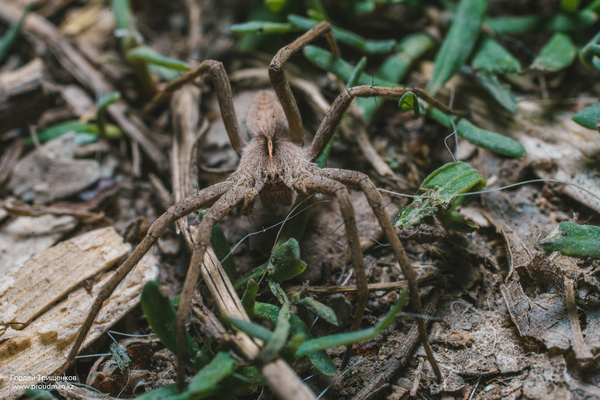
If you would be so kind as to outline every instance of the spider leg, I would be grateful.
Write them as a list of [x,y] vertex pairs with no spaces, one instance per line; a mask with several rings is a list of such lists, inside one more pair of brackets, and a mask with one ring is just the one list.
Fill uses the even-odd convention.
[[75,358],[105,300],[107,300],[119,284],[132,269],[136,266],[139,261],[164,232],[170,223],[191,213],[217,200],[232,187],[233,183],[227,181],[209,187],[173,205],[152,224],[146,236],[121,266],[117,269],[115,273],[102,288],[93,304],[87,317],[81,328],[65,362],[57,374],[60,374],[66,370]]
[[420,88],[379,87],[364,85],[366,86],[357,86],[346,89],[338,95],[324,119],[322,121],[309,149],[310,160],[313,161],[318,158],[330,140],[342,117],[352,102],[356,97],[377,97],[400,98],[409,91],[422,98],[443,112],[455,115],[463,115],[464,113],[451,109],[441,102],[430,95]]
[[[303,183],[306,189],[326,194],[335,196],[338,200],[344,223],[346,230],[347,239],[355,271],[358,298],[354,321],[351,330],[353,331],[358,330],[361,322],[368,298],[368,284],[365,271],[363,256],[360,247],[360,242],[354,209],[346,186],[338,181],[325,176],[314,175],[304,179]],[[347,348],[346,355],[350,354],[351,344]],[[344,360],[346,364],[349,360],[347,355]]]
[[226,130],[233,148],[240,156],[247,143],[241,133],[233,103],[233,97],[230,83],[224,67],[221,62],[213,60],[205,60],[197,67],[170,82],[164,90],[156,94],[149,104],[145,107],[144,111],[149,113],[153,110],[170,94],[176,91],[188,83],[208,72],[210,72],[218,99],[221,113]]
[[188,319],[191,306],[191,301],[200,273],[204,275],[208,273],[202,265],[206,251],[210,243],[210,236],[213,226],[241,202],[243,201],[252,188],[244,185],[236,185],[223,195],[204,216],[194,239],[194,249],[181,296],[177,313],[177,381],[181,392],[185,379],[185,366],[184,357],[186,349],[186,334],[185,325]]
[[272,60],[268,70],[271,84],[279,99],[289,124],[290,135],[293,142],[302,146],[303,140],[303,126],[298,107],[287,80],[283,69],[283,65],[291,56],[313,40],[324,34],[335,57],[340,57],[339,49],[328,22],[321,22],[298,38],[293,42],[279,50]]
[[[356,171],[329,169],[322,169],[315,173],[328,178],[336,180],[348,185],[358,186],[362,189],[382,228],[398,261],[403,274],[408,282],[411,298],[416,314],[423,314],[415,272],[405,252],[401,242],[396,234],[384,208],[381,195],[367,175]],[[437,378],[441,380],[442,376],[438,365],[434,357],[428,341],[425,321],[421,318],[417,318],[417,324],[420,337],[430,363],[435,373]]]

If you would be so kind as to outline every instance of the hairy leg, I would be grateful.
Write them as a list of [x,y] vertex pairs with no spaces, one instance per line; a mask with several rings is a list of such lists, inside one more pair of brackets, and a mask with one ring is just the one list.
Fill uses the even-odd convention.
[[268,69],[272,87],[276,93],[280,101],[289,124],[290,134],[292,141],[297,144],[302,145],[303,141],[303,126],[299,111],[295,100],[285,76],[283,68],[284,63],[295,53],[304,47],[306,44],[324,34],[330,46],[335,57],[340,57],[339,49],[331,31],[330,23],[323,21],[298,38],[293,42],[279,50],[273,59]]
[[162,103],[168,95],[178,90],[186,84],[192,81],[208,72],[210,72],[218,99],[224,124],[233,148],[240,156],[247,143],[241,133],[233,104],[233,97],[230,83],[222,63],[214,60],[205,60],[199,66],[175,79],[169,83],[165,89],[154,96],[150,103],[145,107],[144,111],[149,113]]
[[451,109],[419,88],[406,88],[378,87],[365,85],[367,86],[357,86],[346,89],[336,98],[329,111],[322,121],[309,150],[310,161],[314,161],[318,158],[331,138],[343,115],[356,97],[377,97],[400,98],[409,91],[429,102],[432,105],[446,113],[457,115],[462,115],[463,113]]
[[78,333],[78,335],[65,363],[59,370],[57,374],[61,374],[73,362],[95,319],[101,308],[104,301],[108,299],[118,285],[148,251],[166,229],[170,223],[214,202],[232,187],[233,183],[229,182],[223,182],[207,188],[192,196],[188,197],[182,201],[172,206],[160,217],[151,226],[146,236],[122,265],[117,269],[115,274],[111,278],[102,288],[93,304],[85,321]]
[[[408,282],[410,293],[412,303],[416,313],[421,315],[423,314],[415,272],[405,252],[401,242],[396,234],[384,208],[381,195],[367,175],[356,171],[332,169],[324,169],[317,172],[320,175],[353,186],[359,186],[364,192],[388,240],[403,273]],[[440,369],[434,357],[429,344],[425,325],[425,321],[421,318],[417,318],[417,323],[421,340],[431,365],[438,379],[442,378]]]
[[[368,285],[365,270],[363,256],[360,247],[360,242],[354,209],[347,189],[343,184],[325,176],[311,176],[302,181],[306,189],[321,193],[335,196],[338,200],[340,208],[346,229],[346,233],[348,244],[351,254],[355,272],[357,287],[358,300],[352,330],[358,330],[361,322],[368,298]],[[351,345],[346,348],[346,355],[343,362],[343,368],[349,360]]]
[[232,188],[222,196],[204,216],[194,239],[194,249],[186,278],[180,300],[177,315],[177,380],[180,391],[182,390],[185,379],[185,364],[184,357],[186,349],[186,331],[185,326],[188,319],[191,306],[191,301],[201,270],[202,263],[204,259],[205,252],[210,244],[210,236],[213,226],[236,206],[243,201],[248,193],[252,188],[245,186],[239,185]]

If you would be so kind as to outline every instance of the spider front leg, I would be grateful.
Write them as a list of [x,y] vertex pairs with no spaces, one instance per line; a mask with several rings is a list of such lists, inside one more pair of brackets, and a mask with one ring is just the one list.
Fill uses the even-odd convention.
[[328,21],[321,22],[291,43],[279,50],[272,60],[268,70],[271,84],[279,99],[289,124],[290,137],[294,143],[302,145],[303,141],[303,126],[298,107],[288,82],[287,82],[283,68],[284,63],[295,53],[304,47],[308,43],[322,35],[325,35],[334,56],[339,58],[340,52]]
[[[355,271],[358,298],[354,321],[351,330],[355,332],[359,328],[368,299],[368,284],[366,276],[363,257],[360,245],[360,240],[356,221],[355,212],[347,189],[343,184],[325,176],[314,175],[301,180],[305,188],[309,190],[334,196],[337,198],[346,230],[347,241]],[[349,360],[351,345],[348,345],[342,365],[343,369]]]
[[223,182],[207,188],[194,195],[190,196],[178,203],[172,206],[160,217],[153,223],[149,230],[147,235],[105,285],[101,289],[98,296],[94,302],[86,319],[82,326],[65,362],[56,374],[62,374],[71,364],[74,360],[92,325],[103,304],[110,296],[119,284],[132,269],[136,266],[139,261],[149,250],[152,246],[165,231],[170,223],[214,202],[218,199],[233,186],[233,182]]
[[[318,170],[319,175],[338,181],[351,186],[358,186],[362,189],[382,228],[389,242],[393,252],[399,264],[403,274],[408,283],[412,303],[416,313],[420,315],[423,314],[415,272],[408,258],[400,240],[396,234],[384,208],[383,200],[378,190],[368,176],[362,173],[355,171],[331,169]],[[422,318],[417,318],[417,324],[420,338],[427,355],[428,359],[437,378],[441,380],[442,378],[441,372],[429,345],[425,322]]]
[[206,272],[202,267],[205,253],[210,242],[210,234],[215,224],[246,198],[253,188],[247,186],[237,185],[222,196],[204,216],[194,239],[194,249],[181,296],[177,313],[177,383],[181,392],[185,381],[185,368],[186,334],[185,326],[189,316],[191,305],[191,300],[201,271],[204,276]]

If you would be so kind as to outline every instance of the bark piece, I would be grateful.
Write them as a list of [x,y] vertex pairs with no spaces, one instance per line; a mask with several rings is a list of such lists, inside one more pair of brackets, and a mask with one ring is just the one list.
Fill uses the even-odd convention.
[[43,310],[69,292],[79,283],[110,267],[130,250],[131,246],[125,243],[112,227],[91,231],[66,241],[62,242],[18,266],[13,267],[0,276],[0,319],[3,323],[16,322],[27,324]]
[[58,92],[57,88],[47,82],[44,76],[44,65],[41,59],[37,58],[20,68],[8,72],[0,73],[0,134],[17,127],[32,123],[45,111],[53,106],[58,96]]
[[13,266],[24,262],[34,255],[40,253],[48,248],[58,241],[61,237],[75,228],[76,224],[76,219],[71,216],[62,216],[58,217],[51,215],[46,215],[38,217],[19,217],[3,226],[0,230],[0,274],[6,271]]
[[16,196],[27,197],[32,197],[35,204],[45,204],[57,199],[65,198],[78,193],[98,180],[101,174],[99,162],[90,159],[82,160],[73,159],[77,146],[75,133],[68,133],[56,139],[31,152],[16,163],[8,186]]

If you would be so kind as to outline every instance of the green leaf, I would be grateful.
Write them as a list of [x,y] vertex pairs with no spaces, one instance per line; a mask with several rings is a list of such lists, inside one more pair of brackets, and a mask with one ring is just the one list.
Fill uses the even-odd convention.
[[[176,335],[176,311],[168,297],[164,296],[161,292],[159,283],[154,281],[150,281],[145,284],[141,294],[141,305],[148,322],[159,339],[168,349],[175,353],[177,348]],[[200,350],[196,342],[186,332],[186,348],[185,359],[186,363],[196,370],[200,370],[203,366],[200,362]]]
[[[393,39],[387,40],[368,40],[350,31],[332,26],[331,29],[334,36],[339,42],[356,48],[362,51],[370,54],[387,53],[393,50],[397,42]],[[293,25],[308,31],[319,23],[318,22],[298,15],[290,14],[288,17],[288,21]]]
[[600,122],[600,103],[596,103],[596,104],[589,106],[575,114],[572,118],[575,122],[589,129],[596,130],[597,126]]
[[118,368],[123,371],[127,368],[131,362],[131,360],[127,353],[127,349],[123,345],[119,343],[113,342],[109,348],[111,352],[113,360],[117,363]]
[[413,111],[414,113],[411,119],[418,119],[421,115],[420,106],[418,97],[414,93],[409,91],[402,96],[399,100],[398,105],[402,112]]
[[56,400],[56,398],[48,391],[39,389],[35,389],[27,388],[25,391],[25,395],[29,398],[35,400]]
[[[83,123],[76,120],[63,122],[44,129],[37,133],[37,137],[40,143],[44,143],[59,137],[68,132],[74,132],[77,134],[91,134],[98,135],[100,130],[99,126],[94,123]],[[119,127],[112,124],[106,124],[105,128],[106,136],[110,138],[121,137],[122,133]],[[24,140],[25,145],[33,145],[33,140],[29,137]]]
[[495,74],[483,72],[478,72],[476,75],[482,85],[494,98],[501,106],[512,113],[516,112],[518,106],[516,96],[509,90],[508,86],[501,83]]
[[403,289],[397,302],[391,311],[374,327],[358,331],[339,334],[330,335],[319,338],[306,341],[299,346],[296,356],[299,357],[329,348],[333,347],[342,346],[355,343],[373,338],[378,335],[388,326],[393,322],[396,316],[401,310],[406,300],[408,293],[407,289]]
[[177,384],[172,384],[170,385],[164,386],[150,391],[145,393],[140,396],[136,397],[136,400],[191,400],[190,393],[186,392],[179,394],[179,392]]
[[577,49],[569,36],[563,33],[555,33],[552,37],[542,48],[539,55],[534,60],[530,68],[548,72],[555,72],[570,66],[574,60],[577,54]]
[[191,70],[191,66],[186,62],[163,56],[148,46],[139,46],[132,49],[127,52],[127,58],[131,60],[142,61],[150,64],[157,65],[179,71],[187,71]]
[[491,150],[497,153],[513,157],[522,157],[525,153],[525,149],[521,144],[506,136],[494,132],[481,129],[477,127],[467,120],[462,118],[458,123],[457,130],[458,135],[464,138],[470,142],[480,147]]
[[287,4],[289,0],[264,0],[264,3],[267,9],[272,13],[276,14],[280,12]]
[[[111,129],[107,129],[106,119],[105,116],[106,110],[110,105],[115,103],[119,101],[121,97],[120,92],[114,91],[101,98],[97,103],[97,119],[99,130],[99,135],[107,138],[108,139],[119,139],[123,137],[123,133],[119,128],[119,132],[115,132]],[[119,133],[116,136],[115,133]]]
[[553,252],[558,251],[567,256],[583,259],[587,259],[596,260],[600,259],[600,227],[589,225],[580,225],[570,222],[564,221],[542,241],[536,244],[544,251],[546,256]]
[[258,293],[259,287],[258,283],[252,279],[248,279],[246,286],[246,290],[245,290],[241,300],[242,305],[250,318],[254,318],[254,308],[256,303],[255,299]]
[[489,73],[496,73],[500,74],[509,72],[513,72],[517,73],[521,71],[521,64],[517,59],[495,40],[486,35],[482,35],[474,54],[471,65],[474,69]]
[[292,32],[302,31],[303,29],[289,23],[281,23],[266,21],[251,21],[232,25],[230,29],[233,33],[244,34],[284,34]]
[[270,279],[279,283],[293,278],[306,270],[306,265],[300,258],[300,251],[298,241],[292,238],[283,244],[272,254],[267,267],[267,271]]
[[293,304],[302,305],[313,313],[323,319],[327,322],[331,324],[336,326],[340,326],[342,322],[338,317],[333,309],[325,305],[310,297],[308,297],[295,301]]
[[436,55],[434,62],[434,69],[432,78],[427,87],[427,91],[434,96],[440,88],[462,67],[470,55],[476,43],[479,33],[480,27],[488,7],[488,0],[461,0],[455,10],[453,21],[440,49]]
[[283,305],[280,311],[275,329],[271,337],[262,348],[258,356],[261,362],[267,363],[276,358],[285,345],[290,331],[290,327],[289,316],[290,318],[289,302]]
[[472,231],[478,226],[470,225],[459,215],[451,214],[446,215],[439,212],[451,211],[457,206],[466,202],[471,196],[457,196],[483,189],[487,183],[476,169],[463,162],[456,163],[447,163],[430,174],[422,183],[416,194],[417,196],[410,205],[401,210],[393,225],[401,230],[405,230],[417,227],[428,218],[433,218],[440,214],[445,228],[461,231],[467,230]]
[[514,17],[507,17],[489,18],[484,21],[487,26],[497,35],[502,36],[516,36],[539,32],[550,32],[559,31],[564,32],[579,31],[595,23],[598,18],[597,14],[589,9],[576,14],[566,13],[560,13],[550,16],[543,17],[535,15],[531,15]]
[[566,12],[573,13],[577,11],[578,10],[580,1],[578,0],[562,0],[561,3],[561,9]]
[[593,69],[600,70],[600,33],[598,33],[584,46],[580,52],[580,59],[584,65],[588,68]]
[[[429,36],[423,33],[416,33],[407,36],[400,41],[397,47],[398,52],[388,57],[382,64],[377,71],[375,75],[377,81],[398,84],[406,74],[413,62],[435,46],[435,41]],[[364,120],[368,121],[379,107],[383,104],[383,99],[367,98],[358,98],[356,101],[357,106]],[[359,84],[371,84],[371,81]],[[378,85],[380,83],[373,83]]]
[[224,379],[232,374],[236,369],[236,365],[237,361],[226,352],[222,351],[216,355],[216,357],[197,374],[192,379],[187,390],[194,395],[194,398],[200,398],[209,396],[218,392],[222,389],[218,384]]
[[0,37],[0,64],[6,59],[12,46],[16,40],[18,36],[25,19],[31,8],[31,4],[26,7],[22,16],[19,20],[11,25],[2,37]]
[[[219,223],[216,223],[211,230],[210,240],[211,244],[218,259],[221,263],[231,282],[235,282],[238,278],[237,269],[226,237]],[[199,212],[199,220],[202,221],[205,214],[206,214],[207,210]]]
[[[318,351],[307,356],[312,364],[321,372],[326,375],[331,376],[335,375],[337,371],[331,360],[325,351]],[[265,319],[274,324],[277,322],[279,311],[278,307],[270,304],[257,302],[254,308],[254,313],[255,317]],[[313,338],[308,328],[300,318],[293,314],[290,314],[290,334],[292,337],[300,334],[305,340],[309,340]]]

